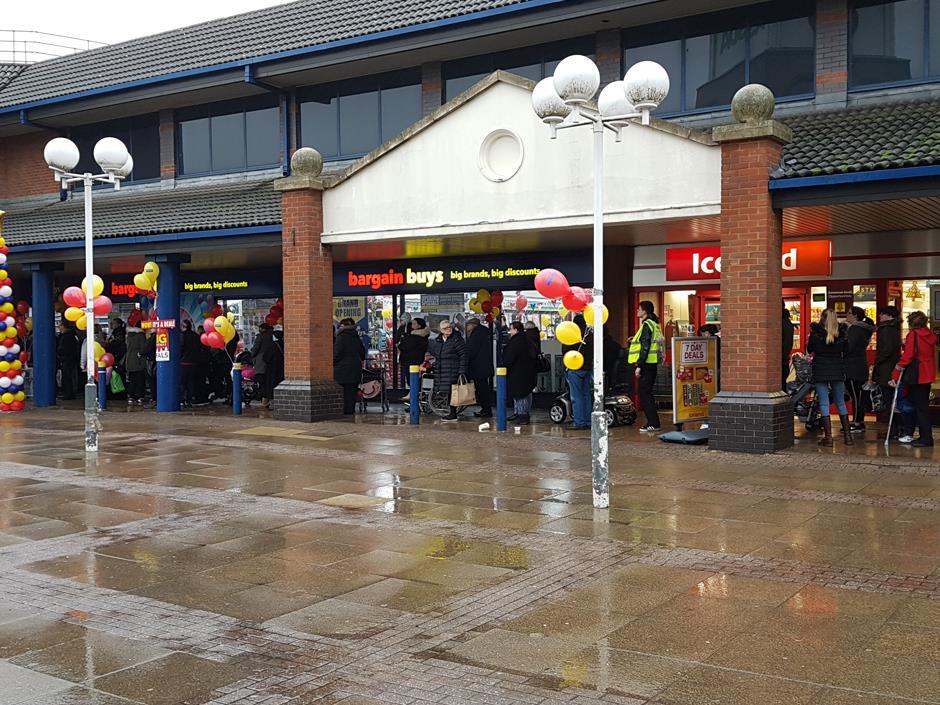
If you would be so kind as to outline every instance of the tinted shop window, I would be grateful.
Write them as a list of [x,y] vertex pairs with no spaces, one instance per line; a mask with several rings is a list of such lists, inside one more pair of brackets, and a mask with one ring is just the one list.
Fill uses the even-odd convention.
[[419,120],[421,116],[421,78],[418,69],[403,72],[343,82],[307,89],[301,93],[300,144],[317,149],[325,159],[353,158],[368,153]]
[[70,137],[79,147],[81,159],[75,170],[80,173],[100,173],[101,169],[94,160],[93,153],[94,147],[98,140],[107,136],[119,138],[127,147],[134,160],[134,171],[125,181],[144,181],[159,178],[160,173],[159,138],[159,124],[157,115],[148,115],[123,120],[76,128],[70,131]]
[[[815,67],[815,34],[810,20],[809,5],[798,3],[790,11],[804,13],[796,17],[775,15],[765,6],[758,6],[749,14],[727,13],[689,20],[683,25],[656,25],[624,31],[626,68],[641,60],[654,60],[666,68],[671,82],[670,94],[658,111],[662,115],[715,109],[729,106],[736,91],[747,83],[758,82],[769,86],[778,99],[812,95],[814,89]],[[659,41],[646,43],[651,36]]]
[[[936,32],[940,25],[926,26],[929,20],[940,19],[940,12],[935,6],[940,5],[940,0],[924,0],[923,0],[899,0],[895,2],[856,2],[852,8],[850,26],[850,85],[854,87],[916,80],[940,73],[940,47],[930,47],[929,54],[927,44],[940,44],[940,38],[931,40],[929,28]],[[929,55],[929,66],[925,61],[925,54]]]
[[280,160],[280,128],[279,111],[275,97],[262,97],[241,102],[227,102],[178,111],[178,167],[182,175],[197,175],[248,170],[276,166]]
[[496,70],[504,70],[537,81],[551,75],[559,62],[564,58],[573,54],[581,54],[594,57],[594,39],[587,37],[568,41],[547,44],[472,57],[446,62],[443,67],[444,87],[444,100],[450,100]]

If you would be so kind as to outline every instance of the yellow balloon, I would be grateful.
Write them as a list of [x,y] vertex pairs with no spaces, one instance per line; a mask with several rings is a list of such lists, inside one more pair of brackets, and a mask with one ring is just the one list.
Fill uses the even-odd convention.
[[94,345],[94,359],[97,361],[102,357],[105,352],[104,348],[99,343],[95,342]]
[[22,362],[19,360],[14,360],[11,364],[10,362],[10,367],[12,370],[16,370],[18,371],[22,369]]
[[493,307],[491,310],[491,315],[495,317],[499,316],[501,312],[501,308],[499,307]]
[[75,319],[76,328],[83,331],[87,329],[87,319],[84,315],[76,320]]
[[216,330],[220,332],[224,331],[226,328],[230,328],[231,324],[229,320],[223,315],[219,315],[214,320],[214,325]]
[[[593,304],[589,304],[585,309],[583,313],[586,323],[590,326],[594,326],[594,308]],[[602,307],[602,323],[606,324],[609,316],[609,312],[605,304]]]
[[[102,295],[104,288],[104,281],[97,275],[93,275],[92,286],[93,296],[96,297]],[[82,289],[88,296],[87,277],[82,279]]]
[[541,340],[545,340],[546,338],[546,332],[544,331],[540,331],[539,334]]
[[0,247],[2,247],[6,245],[5,239],[2,237],[0,237]]
[[8,276],[8,271],[5,269],[0,269],[0,279],[6,279]]
[[14,394],[7,392],[0,395],[0,401],[6,404],[11,404],[14,400]]
[[485,289],[478,290],[476,298],[481,305],[484,301],[489,301],[491,297],[490,292]]
[[19,391],[14,394],[14,400],[17,401],[24,401],[25,399],[25,394],[23,391]]
[[574,370],[580,370],[584,363],[584,358],[581,352],[575,350],[571,350],[564,354],[563,362],[567,369]]
[[0,310],[4,313],[12,313],[14,310],[14,305],[8,302],[0,305]]
[[33,327],[33,322],[32,317],[29,317],[25,319],[25,324],[27,331],[32,331]]
[[0,361],[0,372],[6,372],[10,370],[10,363],[6,361]]
[[546,314],[540,314],[540,322],[543,327],[547,327],[547,326],[551,325],[551,317]]
[[134,276],[134,284],[137,289],[141,291],[152,291],[153,283],[145,273],[139,273]]
[[563,306],[561,306],[558,311],[558,313],[563,319],[567,317],[568,316],[570,312]]
[[[569,321],[565,321],[558,324],[555,331],[556,338],[564,345],[573,345],[582,341],[582,334],[580,329],[577,324]],[[580,367],[572,369],[579,369]]]
[[65,310],[64,317],[69,321],[75,322],[80,318],[85,317],[85,311],[79,308],[75,307],[70,307]]
[[144,267],[143,274],[149,279],[152,284],[156,282],[160,272],[160,268],[158,264],[152,261],[148,261]]
[[233,312],[227,312],[226,317],[230,322],[234,321],[235,315]]
[[391,318],[392,316],[392,309],[390,308],[383,308],[381,311],[383,318]]
[[481,312],[480,305],[479,301],[475,297],[470,300],[468,305],[470,310],[475,313]]
[[5,332],[6,337],[9,338],[16,338],[18,334],[16,329],[14,328],[7,328]]

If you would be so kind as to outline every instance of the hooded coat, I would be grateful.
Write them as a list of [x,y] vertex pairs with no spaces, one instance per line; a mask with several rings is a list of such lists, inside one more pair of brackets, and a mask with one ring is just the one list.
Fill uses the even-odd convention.
[[126,345],[125,368],[128,373],[141,372],[146,371],[147,340],[143,330],[138,327],[129,325],[126,330]]
[[810,332],[807,345],[807,351],[813,355],[812,361],[813,381],[818,382],[825,382],[844,381],[846,377],[844,354],[846,346],[846,336],[845,329],[840,326],[838,335],[833,342],[827,342],[826,328],[814,321],[810,327]]
[[429,351],[435,359],[434,374],[434,384],[436,390],[456,384],[460,375],[467,376],[468,370],[468,359],[465,342],[461,336],[454,331],[446,341],[443,336],[439,336],[429,343]]
[[524,398],[531,394],[537,383],[536,359],[538,352],[531,338],[523,332],[511,336],[506,346],[503,358],[504,364],[507,369],[507,392],[510,397],[516,399]]
[[468,366],[469,376],[474,379],[485,379],[494,376],[492,334],[488,328],[482,324],[474,327],[473,331],[468,335],[466,343],[468,359]]
[[420,365],[424,362],[426,354],[428,350],[430,329],[426,327],[412,330],[402,335],[398,342],[399,356],[399,362],[402,369],[408,373],[410,365]]
[[930,384],[936,379],[935,349],[937,342],[937,337],[928,327],[912,329],[908,334],[904,343],[904,350],[892,374],[892,379],[897,380],[900,375],[900,370],[909,366],[916,357],[918,361],[918,377],[916,381],[905,378],[905,383]]
[[867,354],[868,345],[875,330],[874,324],[869,318],[848,326],[846,334],[846,347],[844,355],[847,379],[862,381],[867,381],[869,377],[869,368]]
[[341,385],[360,384],[362,377],[362,366],[366,356],[364,347],[359,337],[357,327],[341,327],[335,338],[333,350],[334,380]]
[[897,319],[893,319],[878,324],[877,334],[876,355],[872,376],[874,381],[883,387],[887,386],[892,377],[892,373],[901,356],[901,321]]

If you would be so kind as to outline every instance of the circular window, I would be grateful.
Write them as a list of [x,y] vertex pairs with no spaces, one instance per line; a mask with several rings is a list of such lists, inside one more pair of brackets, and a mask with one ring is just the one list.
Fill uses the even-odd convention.
[[492,132],[485,138],[480,148],[479,161],[479,168],[484,177],[493,182],[504,182],[512,178],[520,170],[524,157],[523,143],[517,135],[509,130],[501,129]]

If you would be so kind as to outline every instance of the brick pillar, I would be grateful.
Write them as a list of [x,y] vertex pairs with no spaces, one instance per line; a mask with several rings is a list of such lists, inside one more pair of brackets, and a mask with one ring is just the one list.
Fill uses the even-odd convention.
[[621,35],[619,30],[607,30],[599,32],[595,35],[596,47],[596,62],[600,71],[601,81],[602,86],[614,81],[622,79],[624,74],[622,65],[623,59],[623,50],[621,44]]
[[275,188],[282,192],[282,265],[285,342],[285,379],[275,390],[273,403],[275,419],[310,422],[342,415],[342,390],[333,380],[332,351],[332,259],[330,248],[321,244],[323,225],[322,193],[323,185],[319,178],[323,161],[313,149],[303,148],[295,152],[291,161],[292,175],[275,181]]
[[847,0],[817,0],[816,15],[816,101],[820,104],[845,103],[847,98],[848,66],[848,20],[849,12]]
[[614,338],[623,345],[631,330],[635,313],[631,310],[632,300],[632,275],[634,263],[634,248],[625,246],[607,246],[605,250],[604,258],[605,304],[609,308],[610,315],[606,327]]
[[162,184],[172,187],[176,176],[175,116],[172,110],[160,110],[159,115],[160,165],[160,176]]
[[422,78],[422,115],[426,116],[433,112],[442,105],[443,88],[442,67],[440,62],[424,63],[421,68]]
[[793,445],[793,409],[786,394],[780,391],[782,279],[782,212],[773,208],[768,185],[770,169],[779,163],[783,146],[792,138],[788,128],[773,120],[773,95],[764,86],[745,86],[734,98],[733,111],[740,124],[716,127],[712,136],[722,149],[721,248],[722,390],[711,403],[709,445],[714,449],[759,453],[773,452]]

